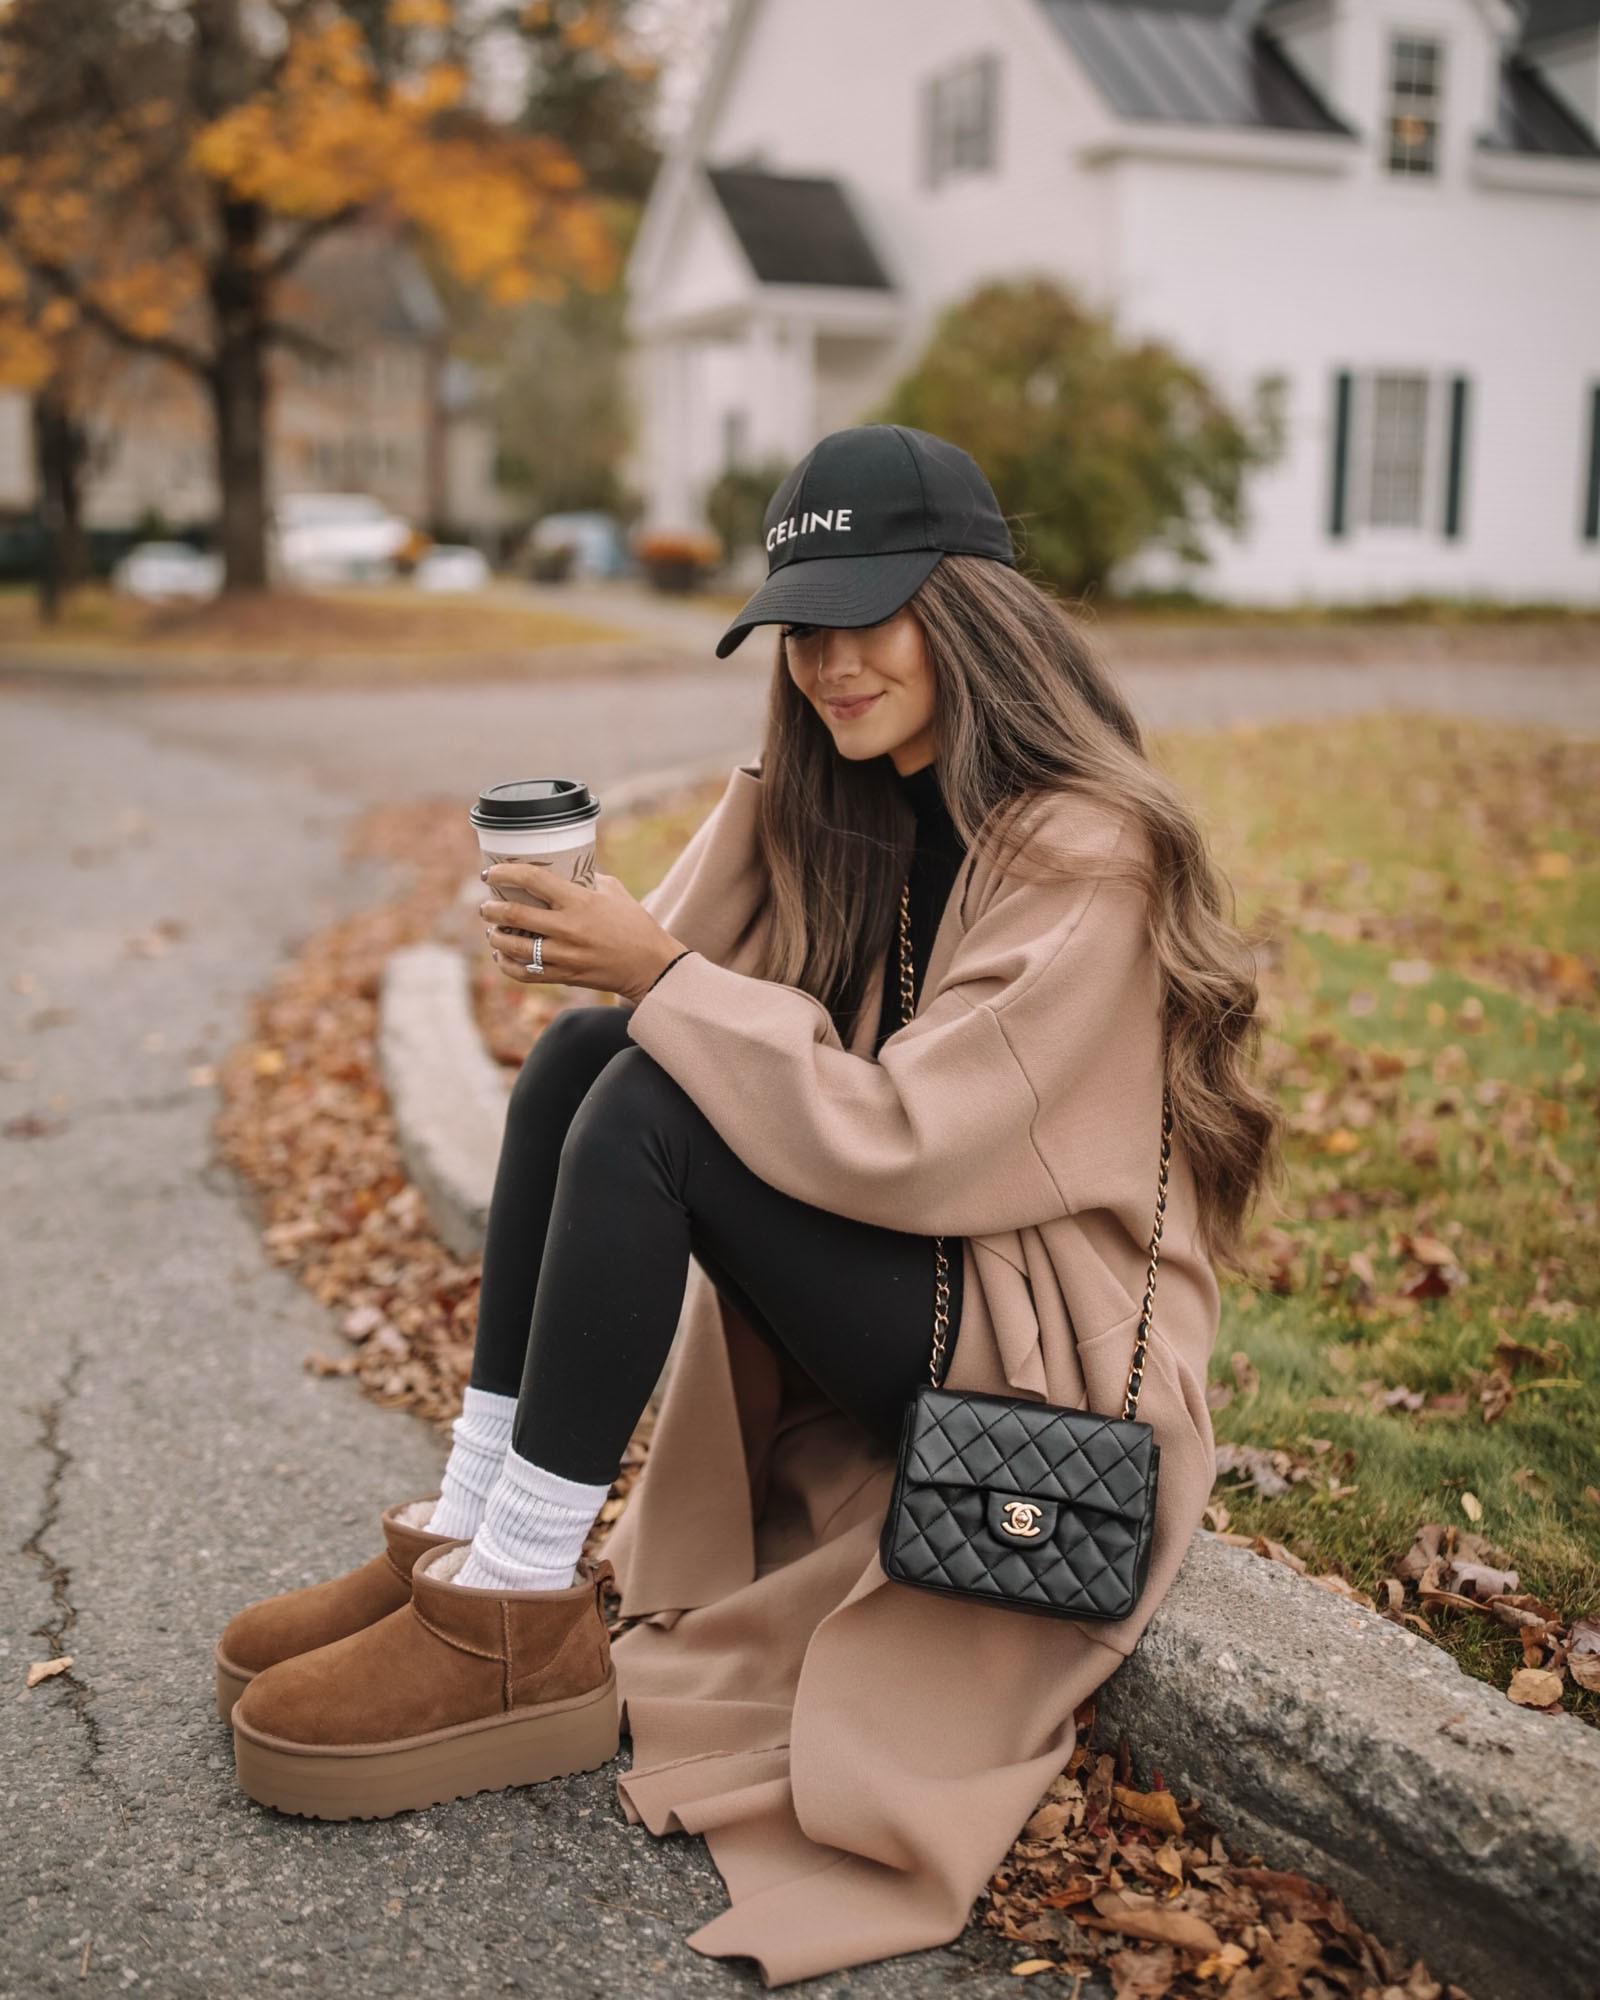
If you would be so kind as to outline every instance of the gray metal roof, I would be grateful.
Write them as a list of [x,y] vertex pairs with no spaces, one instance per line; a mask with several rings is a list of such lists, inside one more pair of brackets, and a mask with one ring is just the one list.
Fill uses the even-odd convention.
[[783,176],[747,169],[707,169],[707,176],[758,281],[765,283],[836,286],[887,291],[891,283],[839,183],[832,178]]
[[1600,26],[1600,0],[1517,0],[1524,22],[1522,40],[1524,45],[1574,34]]
[[1494,149],[1526,154],[1591,159],[1600,158],[1600,146],[1595,137],[1553,93],[1532,68],[1514,58],[1502,63],[1496,125],[1490,144]]
[[1346,135],[1350,131],[1269,39],[1244,27],[1223,0],[1165,0],[1165,4],[1119,5],[1112,0],[1039,0],[1044,10],[1113,108],[1125,118],[1200,125]]

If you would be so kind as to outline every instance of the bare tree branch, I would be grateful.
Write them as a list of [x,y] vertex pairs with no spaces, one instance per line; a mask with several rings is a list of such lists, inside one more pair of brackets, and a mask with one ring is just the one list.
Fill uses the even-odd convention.
[[350,203],[327,215],[310,221],[297,230],[269,262],[266,268],[269,280],[274,281],[288,273],[318,240],[356,220],[363,211],[364,204]]

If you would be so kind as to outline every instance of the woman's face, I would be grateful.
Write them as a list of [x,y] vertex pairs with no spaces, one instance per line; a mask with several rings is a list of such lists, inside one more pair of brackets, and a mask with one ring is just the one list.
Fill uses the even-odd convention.
[[930,764],[935,754],[935,688],[921,624],[907,607],[877,625],[857,628],[790,626],[783,628],[787,666],[792,680],[825,723],[840,754],[853,762],[888,755],[902,776]]

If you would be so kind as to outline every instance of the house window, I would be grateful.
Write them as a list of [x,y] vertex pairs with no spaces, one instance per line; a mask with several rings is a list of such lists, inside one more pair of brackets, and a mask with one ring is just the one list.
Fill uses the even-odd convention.
[[1340,539],[1355,530],[1433,530],[1451,542],[1467,534],[1472,400],[1469,377],[1411,372],[1339,373],[1333,378],[1327,525],[1330,535]]
[[953,177],[993,171],[998,163],[999,62],[994,56],[985,54],[924,84],[924,166],[926,183],[934,188]]
[[1370,400],[1367,522],[1374,527],[1416,528],[1422,526],[1428,422],[1429,383],[1427,376],[1379,374],[1372,378]]
[[1391,41],[1388,118],[1388,168],[1391,173],[1404,176],[1433,176],[1438,170],[1438,127],[1442,80],[1443,47],[1438,41],[1400,36]]

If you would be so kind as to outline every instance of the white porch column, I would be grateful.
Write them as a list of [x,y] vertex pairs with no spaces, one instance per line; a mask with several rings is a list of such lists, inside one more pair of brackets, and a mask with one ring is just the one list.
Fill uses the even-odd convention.
[[681,337],[665,336],[652,341],[648,354],[649,385],[646,400],[650,416],[649,483],[647,489],[647,522],[652,528],[683,529],[697,518],[692,476],[692,391],[689,342]]
[[806,321],[757,312],[751,315],[746,334],[747,372],[750,400],[750,446],[753,459],[775,458],[790,462],[801,456],[815,440],[815,345],[812,327]]

